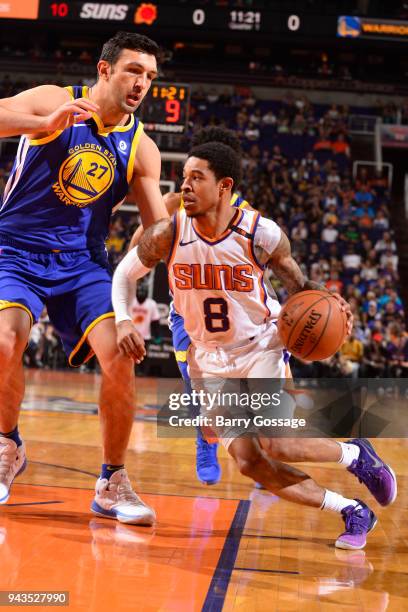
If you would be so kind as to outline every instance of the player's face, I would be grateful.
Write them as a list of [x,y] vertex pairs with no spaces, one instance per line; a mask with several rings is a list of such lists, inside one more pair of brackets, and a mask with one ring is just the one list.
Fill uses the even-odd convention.
[[112,98],[123,113],[134,113],[141,103],[148,91],[152,82],[157,76],[157,64],[156,59],[153,55],[124,48],[115,64],[110,67],[110,73],[109,82]]
[[208,161],[195,157],[189,157],[185,164],[183,174],[183,182],[181,186],[181,190],[183,195],[184,206],[187,216],[194,217],[205,214],[208,210],[215,207],[219,201],[220,197],[220,187],[221,181],[217,180],[213,172],[209,167]]

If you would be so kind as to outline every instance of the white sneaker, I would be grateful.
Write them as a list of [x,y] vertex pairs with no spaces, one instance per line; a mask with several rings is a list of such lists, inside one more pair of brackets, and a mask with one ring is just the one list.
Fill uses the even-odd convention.
[[23,472],[27,464],[26,459],[24,442],[18,448],[14,441],[6,437],[0,436],[0,504],[4,504],[8,501],[10,493],[10,488],[16,476]]
[[133,490],[125,469],[121,469],[114,472],[109,480],[98,478],[95,489],[96,494],[91,506],[91,510],[97,515],[102,517],[116,519],[121,522],[133,524],[150,526],[154,524],[156,517],[154,510],[144,503]]

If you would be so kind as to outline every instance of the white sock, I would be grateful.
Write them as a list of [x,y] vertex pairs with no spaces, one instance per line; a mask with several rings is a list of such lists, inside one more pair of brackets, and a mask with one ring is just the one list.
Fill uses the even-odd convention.
[[342,456],[338,463],[346,466],[346,467],[350,466],[355,459],[358,459],[360,452],[360,448],[356,444],[339,442],[337,443],[341,446]]
[[335,512],[340,513],[346,507],[351,505],[355,507],[359,503],[355,500],[346,498],[341,495],[326,489],[324,499],[321,508],[323,510],[331,510]]

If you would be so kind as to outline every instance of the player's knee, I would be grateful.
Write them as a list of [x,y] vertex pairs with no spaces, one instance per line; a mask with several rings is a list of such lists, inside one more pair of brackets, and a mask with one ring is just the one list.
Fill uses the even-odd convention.
[[238,459],[238,467],[241,474],[250,478],[256,480],[256,476],[259,472],[259,468],[261,467],[262,461],[262,456],[255,454],[250,456],[249,456]]
[[263,464],[264,460],[260,451],[254,444],[251,448],[246,448],[244,452],[238,452],[233,454],[235,460],[237,464],[239,470],[241,474],[250,478],[256,478],[256,475]]
[[9,327],[0,329],[0,363],[3,367],[22,355],[27,340],[21,336],[17,331]]
[[129,377],[133,371],[134,367],[134,363],[132,359],[123,355],[117,350],[113,350],[103,355],[98,357],[98,360],[103,374],[104,374],[113,379],[122,379],[124,376]]
[[262,447],[268,455],[270,457],[276,460],[283,461],[287,459],[287,447],[288,443],[286,439],[282,438],[269,438],[262,440]]

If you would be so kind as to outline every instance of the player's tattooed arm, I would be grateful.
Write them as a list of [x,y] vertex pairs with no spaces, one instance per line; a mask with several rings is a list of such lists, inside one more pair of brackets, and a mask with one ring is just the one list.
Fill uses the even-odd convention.
[[281,230],[281,236],[280,241],[275,249],[268,259],[267,264],[272,270],[277,278],[281,281],[287,291],[291,295],[299,291],[313,289],[327,291],[325,286],[315,282],[311,281],[304,276],[299,266],[292,256],[291,251],[290,243],[285,233]]
[[[302,291],[309,290],[317,290],[329,292],[325,286],[310,280],[304,276],[299,266],[292,256],[291,251],[290,243],[285,233],[281,231],[281,239],[273,253],[269,257],[267,264],[282,283],[287,291],[289,295]],[[353,326],[353,315],[349,304],[337,293],[331,294],[337,299],[342,310],[346,313],[347,321],[348,334],[351,333]]]
[[143,265],[147,268],[152,268],[162,260],[168,259],[173,239],[174,228],[172,219],[168,218],[160,220],[145,230],[140,240],[138,247],[138,256]]
[[133,324],[129,309],[130,296],[133,291],[135,281],[143,277],[162,259],[166,258],[170,253],[173,236],[173,224],[171,219],[167,218],[156,222],[145,231],[138,246],[129,251],[116,268],[112,283],[112,301],[115,313],[115,319],[117,327],[117,341],[120,352],[132,358],[139,364],[145,354],[144,343]]
[[[181,198],[181,193],[169,192],[163,195],[163,200],[169,215],[173,215],[177,211],[180,206]],[[129,251],[135,246],[139,244],[142,234],[143,236],[144,229],[143,225],[140,225],[135,232],[132,237],[129,246]]]

